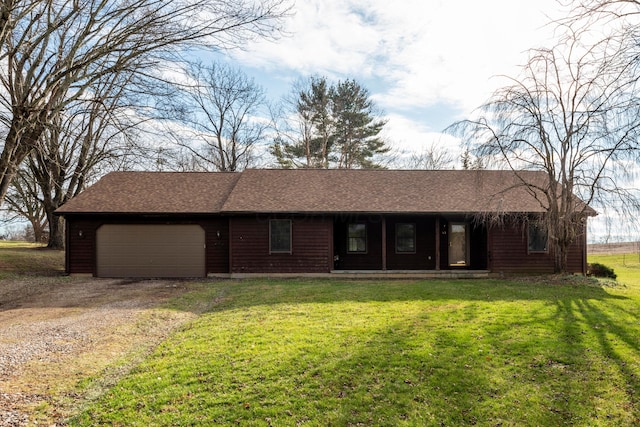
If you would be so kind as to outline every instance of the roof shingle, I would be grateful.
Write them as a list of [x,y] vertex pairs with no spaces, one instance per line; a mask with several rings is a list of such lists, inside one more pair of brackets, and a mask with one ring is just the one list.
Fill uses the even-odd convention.
[[474,213],[491,211],[510,212],[544,212],[544,207],[522,183],[518,175],[525,181],[543,186],[548,180],[543,172],[525,171],[517,172],[480,170],[476,171],[454,170],[421,171],[415,170],[330,170],[304,169],[292,170],[250,169],[240,173],[205,173],[115,172],[109,174],[56,211],[60,214],[83,213],[326,213],[348,212],[357,213]]
[[[491,171],[441,170],[429,171],[407,170],[333,170],[300,169],[296,170],[248,170],[244,172],[223,207],[223,211],[236,213],[249,212],[267,212],[271,213],[288,212],[312,213],[353,212],[389,213],[481,212],[495,210],[506,212],[544,212],[543,207],[527,190],[512,171]],[[536,172],[524,172],[523,176],[529,182],[544,184],[546,180],[544,173]]]
[[60,214],[81,213],[211,213],[220,212],[225,201],[240,176],[236,173],[206,173],[188,172],[184,173],[164,172],[113,172],[106,175],[96,183],[55,211]]

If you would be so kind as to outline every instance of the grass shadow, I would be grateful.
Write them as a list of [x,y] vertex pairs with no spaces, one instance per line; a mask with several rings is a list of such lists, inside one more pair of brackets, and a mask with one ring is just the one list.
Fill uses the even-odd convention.
[[[616,319],[621,307],[629,310],[634,301],[592,286],[538,285],[495,281],[405,282],[276,282],[253,281],[247,282],[221,282],[212,287],[217,302],[210,311],[178,333],[97,405],[81,416],[86,425],[117,423],[134,417],[142,423],[198,424],[198,418],[219,425],[631,425],[637,417],[637,406],[630,393],[638,391],[635,379],[640,350],[632,337],[638,332],[637,317]],[[626,349],[625,355],[615,350],[622,343]],[[623,390],[610,384],[613,377]],[[625,321],[635,322],[636,326],[625,326]]]

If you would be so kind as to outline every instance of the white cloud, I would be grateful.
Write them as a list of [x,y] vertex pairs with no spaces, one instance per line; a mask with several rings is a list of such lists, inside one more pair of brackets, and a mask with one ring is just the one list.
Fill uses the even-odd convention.
[[232,52],[233,59],[257,71],[263,83],[289,81],[314,74],[326,75],[331,79],[355,78],[370,90],[372,97],[390,119],[385,131],[387,137],[398,149],[422,151],[425,146],[458,140],[438,133],[441,129],[462,118],[480,105],[500,83],[492,77],[501,74],[514,74],[518,64],[523,63],[527,48],[548,44],[551,27],[544,27],[550,20],[544,13],[552,13],[558,6],[557,0],[540,0],[536,2],[505,0],[464,0],[456,2],[440,0],[405,0],[394,2],[383,0],[306,0],[296,2],[294,15],[287,21],[287,30],[291,35],[276,42],[258,41],[241,51]]
[[435,132],[428,127],[421,123],[401,115],[395,114],[391,114],[386,117],[388,121],[385,127],[383,136],[388,138],[393,147],[398,150],[414,152],[422,152],[426,148],[435,145],[451,151],[460,151],[460,143],[458,139],[452,136],[438,132]]
[[376,0],[366,2],[353,0],[309,0],[297,2],[294,16],[287,22],[291,36],[276,42],[258,42],[244,51],[234,53],[234,58],[245,64],[280,74],[323,74],[333,78],[351,77],[371,84],[376,99],[384,109],[408,109],[416,105],[424,106],[442,103],[459,106],[466,111],[476,107],[485,100],[497,83],[491,76],[513,73],[516,65],[523,62],[525,49],[546,44],[552,28],[544,26],[549,20],[543,12],[557,9],[556,0],[542,0],[535,2],[516,2],[512,0],[470,0],[454,2],[442,1],[406,0],[399,2]]

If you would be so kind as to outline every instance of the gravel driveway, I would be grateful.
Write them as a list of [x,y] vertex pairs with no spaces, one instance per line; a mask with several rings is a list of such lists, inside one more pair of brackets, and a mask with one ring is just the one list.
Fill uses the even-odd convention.
[[[0,279],[0,427],[35,425],[63,425],[63,420],[87,399],[99,394],[101,386],[105,387],[122,375],[172,331],[183,323],[195,317],[194,313],[162,309],[161,305],[169,299],[191,289],[195,282],[151,280],[140,281],[85,278],[21,276],[14,279]],[[92,378],[95,384],[77,391],[79,382]]]

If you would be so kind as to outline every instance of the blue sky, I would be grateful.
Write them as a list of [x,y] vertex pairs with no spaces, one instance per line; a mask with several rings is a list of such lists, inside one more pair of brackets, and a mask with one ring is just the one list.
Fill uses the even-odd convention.
[[441,131],[450,124],[465,117],[482,103],[502,82],[498,75],[515,75],[518,64],[526,62],[526,49],[549,44],[552,29],[546,24],[561,13],[555,0],[483,0],[442,1],[438,0],[363,1],[349,0],[298,0],[285,26],[288,35],[275,42],[255,41],[242,50],[229,52],[226,59],[240,67],[266,89],[270,99],[275,101],[288,92],[296,79],[316,74],[325,76],[332,80],[352,78],[364,85],[388,120],[385,136],[394,147],[401,150],[418,152],[432,143],[457,145],[452,138],[442,138]]

